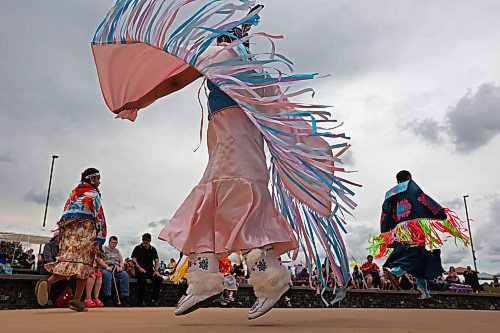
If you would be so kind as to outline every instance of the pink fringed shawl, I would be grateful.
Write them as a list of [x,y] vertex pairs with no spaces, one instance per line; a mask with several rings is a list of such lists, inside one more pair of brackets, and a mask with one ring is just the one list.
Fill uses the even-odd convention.
[[[291,101],[297,96],[314,92],[310,88],[293,90],[297,82],[314,78],[317,74],[294,74],[291,60],[276,52],[274,41],[283,37],[257,32],[223,47],[213,47],[216,38],[242,23],[257,25],[260,13],[243,14],[254,4],[253,0],[232,1],[208,0],[120,0],[110,11],[98,28],[91,44],[102,92],[107,105],[118,117],[135,121],[138,110],[117,110],[145,95],[160,83],[178,78],[191,65],[234,99],[261,132],[271,155],[271,186],[275,205],[291,225],[301,245],[308,264],[320,267],[325,256],[329,259],[338,285],[335,302],[343,297],[349,276],[349,268],[346,249],[341,235],[345,224],[344,213],[349,214],[356,205],[351,198],[355,193],[348,187],[358,186],[337,174],[346,172],[339,157],[349,148],[345,134],[331,132],[340,126],[330,116],[326,106]],[[269,42],[270,51],[255,54],[249,53],[241,44],[246,41],[252,42],[259,39]]]

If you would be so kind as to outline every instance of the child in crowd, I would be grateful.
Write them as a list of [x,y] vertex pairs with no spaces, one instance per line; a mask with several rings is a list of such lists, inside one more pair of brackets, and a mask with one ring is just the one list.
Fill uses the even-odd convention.
[[135,278],[135,267],[134,263],[131,258],[126,258],[124,264],[124,272],[125,270],[128,274],[130,278]]

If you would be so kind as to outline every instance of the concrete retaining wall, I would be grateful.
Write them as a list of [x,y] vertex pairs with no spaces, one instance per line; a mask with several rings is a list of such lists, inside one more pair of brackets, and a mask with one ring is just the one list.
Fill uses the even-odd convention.
[[[408,292],[361,290],[350,290],[344,300],[333,307],[360,308],[429,308],[454,309],[500,310],[500,294],[464,294],[445,292],[434,292],[434,297],[440,302],[436,304],[426,304],[417,299],[417,292]],[[40,275],[29,275],[18,274],[14,275],[0,275],[0,309],[29,309],[38,307],[34,293],[35,284],[40,279]],[[302,308],[313,308],[326,307],[321,298],[315,291],[304,287],[294,287],[287,294],[293,307]],[[164,282],[158,306],[173,307],[185,291],[187,286]],[[231,306],[242,307],[250,307],[255,300],[251,286],[241,285],[237,293],[236,302]],[[131,289],[131,295],[130,304],[134,303],[136,281],[132,280],[130,285]],[[324,297],[331,302],[332,293],[327,291]],[[277,306],[286,307],[282,299]],[[212,306],[222,306],[217,303]]]

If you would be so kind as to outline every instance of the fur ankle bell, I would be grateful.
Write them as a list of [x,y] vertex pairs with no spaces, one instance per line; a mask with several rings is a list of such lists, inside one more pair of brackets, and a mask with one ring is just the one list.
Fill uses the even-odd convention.
[[290,275],[287,269],[283,266],[276,267],[269,267],[264,271],[257,271],[259,270],[252,271],[248,283],[253,286],[255,295],[259,298],[274,298],[282,292],[285,287],[289,284],[290,280]]
[[223,291],[223,275],[219,273],[212,273],[201,271],[196,271],[192,272],[187,272],[186,276],[188,284],[187,294],[196,295],[212,295]]
[[248,268],[250,269],[255,266],[258,261],[262,259],[265,255],[265,251],[260,249],[253,249],[253,250],[249,252],[246,258],[246,263]]

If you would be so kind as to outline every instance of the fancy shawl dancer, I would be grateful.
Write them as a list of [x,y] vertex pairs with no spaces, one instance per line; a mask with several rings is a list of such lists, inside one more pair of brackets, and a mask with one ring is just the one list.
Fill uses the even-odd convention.
[[462,222],[454,212],[441,206],[429,196],[424,193],[412,178],[410,172],[403,170],[396,175],[398,184],[389,190],[386,194],[382,209],[381,220],[381,234],[372,238],[370,252],[380,258],[389,255],[383,266],[392,284],[399,290],[397,279],[408,272],[415,277],[420,299],[430,302],[435,302],[427,289],[427,280],[431,280],[441,275],[444,271],[441,265],[440,252],[439,248],[443,243],[440,234],[455,238],[467,245],[469,240],[465,234],[466,230],[462,227]]
[[[92,48],[103,95],[108,107],[120,118],[135,121],[138,112],[158,99],[182,88],[202,76],[207,79],[209,112],[209,121],[207,137],[209,161],[201,181],[192,191],[158,236],[189,256],[187,295],[181,298],[175,311],[176,316],[186,314],[215,299],[223,289],[223,276],[218,272],[218,259],[239,250],[247,254],[247,265],[251,271],[250,282],[258,299],[247,314],[249,319],[257,318],[271,309],[289,287],[289,275],[277,258],[287,252],[295,259],[301,244],[308,263],[321,266],[320,256],[327,256],[333,267],[339,288],[335,290],[335,301],[343,298],[349,273],[345,246],[341,237],[345,222],[343,215],[355,207],[349,185],[356,185],[336,174],[344,171],[339,156],[349,148],[344,134],[331,132],[336,126],[325,106],[293,102],[289,99],[305,93],[313,93],[312,89],[292,90],[296,82],[314,78],[317,74],[293,74],[291,61],[275,51],[274,40],[284,38],[261,32],[249,33],[249,27],[257,25],[262,7],[249,0],[231,1],[211,0],[131,1],[123,0],[117,2],[98,28],[92,44]],[[256,39],[268,40],[270,44],[269,52],[250,53]],[[271,168],[268,172],[263,144],[269,149]],[[326,138],[342,140],[334,144],[327,142]],[[267,187],[271,177],[271,193]]]
[[104,243],[106,236],[106,223],[101,201],[101,195],[98,189],[100,182],[100,172],[94,168],[88,168],[81,174],[81,182],[71,193],[65,205],[63,214],[57,225],[60,240],[57,261],[45,264],[45,269],[52,274],[47,280],[42,280],[37,283],[36,290],[37,299],[40,305],[46,305],[48,301],[49,287],[58,281],[63,280],[71,276],[76,276],[77,282],[74,299],[69,302],[69,308],[76,311],[86,311],[85,306],[81,299],[88,277],[94,270],[94,259],[100,245]]

